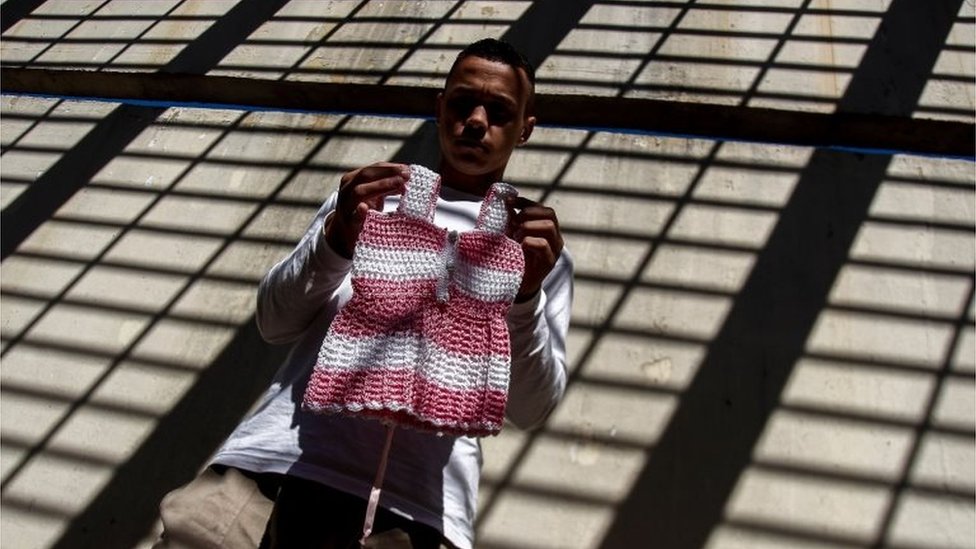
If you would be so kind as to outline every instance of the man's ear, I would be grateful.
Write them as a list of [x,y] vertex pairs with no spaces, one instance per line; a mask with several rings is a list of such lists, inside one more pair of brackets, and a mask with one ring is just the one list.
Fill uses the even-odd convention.
[[436,97],[435,106],[435,124],[439,125],[442,110],[443,98],[443,92],[439,92]]
[[527,142],[533,131],[536,121],[536,117],[532,116],[528,116],[525,120],[523,126],[521,134],[518,141],[518,145],[521,145]]

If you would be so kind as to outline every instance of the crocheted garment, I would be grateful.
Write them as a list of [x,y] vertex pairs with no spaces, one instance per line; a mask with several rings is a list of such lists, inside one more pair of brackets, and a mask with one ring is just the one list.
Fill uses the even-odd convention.
[[518,193],[508,184],[496,182],[485,196],[475,229],[458,234],[432,224],[440,183],[439,174],[414,164],[405,191],[396,212],[369,211],[354,251],[351,281],[354,295],[333,320],[324,340],[304,397],[303,408],[313,412],[350,414],[444,434],[479,436],[497,434],[502,426],[509,382],[510,344],[506,316],[518,290],[524,270],[522,248],[504,234],[509,219],[505,199]]

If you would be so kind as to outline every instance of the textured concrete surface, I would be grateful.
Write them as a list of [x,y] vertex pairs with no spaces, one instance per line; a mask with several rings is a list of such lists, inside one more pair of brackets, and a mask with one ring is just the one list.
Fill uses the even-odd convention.
[[[542,126],[513,159],[506,177],[528,195],[556,207],[578,270],[570,347],[571,383],[566,398],[544,428],[531,434],[509,428],[487,441],[478,530],[479,548],[662,547],[971,547],[976,534],[976,310],[976,175],[970,160]],[[0,98],[0,202],[4,216],[33,214],[35,225],[0,263],[0,545],[12,547],[144,547],[154,535],[156,505],[164,492],[191,477],[250,405],[284,351],[261,345],[253,329],[254,289],[265,270],[290,249],[342,172],[376,160],[429,161],[435,153],[429,122],[413,119],[137,105],[6,95]],[[974,9],[967,3],[801,1],[597,3],[584,6],[523,2],[277,2],[130,2],[44,2],[2,34],[0,60],[5,66],[148,71],[175,67],[192,72],[274,79],[438,86],[459,44],[487,35],[520,40],[540,62],[539,89],[547,92],[639,97],[820,112],[879,112],[899,116],[974,121]],[[528,24],[551,19],[546,31]]]

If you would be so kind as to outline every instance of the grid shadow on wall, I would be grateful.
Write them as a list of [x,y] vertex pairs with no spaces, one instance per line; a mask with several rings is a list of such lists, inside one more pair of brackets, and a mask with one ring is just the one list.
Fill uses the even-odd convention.
[[[508,429],[488,447],[479,536],[483,547],[595,547],[620,528],[613,521],[634,511],[630,493],[680,409],[713,413],[713,402],[728,406],[727,418],[698,416],[691,425],[747,417],[767,422],[746,463],[712,458],[736,480],[732,495],[713,494],[701,507],[724,512],[706,533],[714,543],[870,545],[882,539],[905,545],[962,533],[972,526],[972,474],[939,464],[973,461],[973,179],[967,162],[897,156],[861,169],[855,153],[833,153],[827,164],[881,175],[864,219],[833,219],[854,238],[830,292],[812,296],[817,317],[800,358],[789,366],[782,392],[764,389],[762,364],[727,382],[741,385],[688,394],[704,363],[716,369],[736,362],[705,362],[763,253],[818,150],[543,127],[513,162],[508,174],[526,193],[557,207],[579,270],[571,342],[572,382],[566,399],[544,430],[527,434]],[[101,534],[131,541],[144,533],[156,504],[128,491],[123,480],[149,479],[157,493],[192,474],[260,390],[261,378],[241,380],[236,365],[280,358],[280,352],[260,350],[252,324],[254,286],[267,267],[289,250],[342,172],[378,159],[431,155],[430,124],[420,120],[160,108],[136,122],[133,138],[115,151],[3,261],[3,508],[43,545],[87,540],[84,528],[135,517],[134,527],[116,525]],[[539,90],[834,111],[885,13],[795,1],[747,8],[696,2],[595,2],[550,52],[540,51]],[[446,3],[394,13],[368,2],[337,3],[327,16],[290,1],[206,72],[258,78],[439,85],[458,45],[482,34],[502,35],[528,13],[528,3]],[[65,13],[78,3],[46,3],[3,36],[3,64],[95,70],[160,70],[234,7],[232,3],[159,2],[157,14],[132,13],[125,2],[94,3],[86,13]],[[3,207],[12,203],[111,114],[116,105],[6,96],[3,107]],[[970,77],[972,14],[964,10],[953,25],[913,115],[972,120],[972,111],[943,100]],[[931,533],[912,521],[949,508],[961,518]],[[214,413],[218,421],[194,422],[221,390],[231,390],[231,405]],[[812,48],[841,52],[844,60],[811,64],[802,54]],[[679,485],[646,492],[665,506]],[[812,91],[809,83],[828,72],[836,87]],[[689,431],[672,448],[700,449]],[[175,445],[191,450],[181,459],[164,453]],[[824,40],[820,24],[846,30]],[[757,393],[762,402],[741,402],[730,397]],[[792,281],[772,279],[789,299]],[[885,333],[905,334],[895,345]]]

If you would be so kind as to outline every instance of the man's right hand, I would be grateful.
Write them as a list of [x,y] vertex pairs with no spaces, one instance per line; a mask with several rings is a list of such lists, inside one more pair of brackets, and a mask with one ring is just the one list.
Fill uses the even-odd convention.
[[409,178],[410,171],[408,165],[380,162],[348,172],[341,177],[335,213],[329,217],[324,228],[326,241],[335,251],[344,257],[351,258],[368,210],[381,210],[385,196],[403,193],[405,183]]

